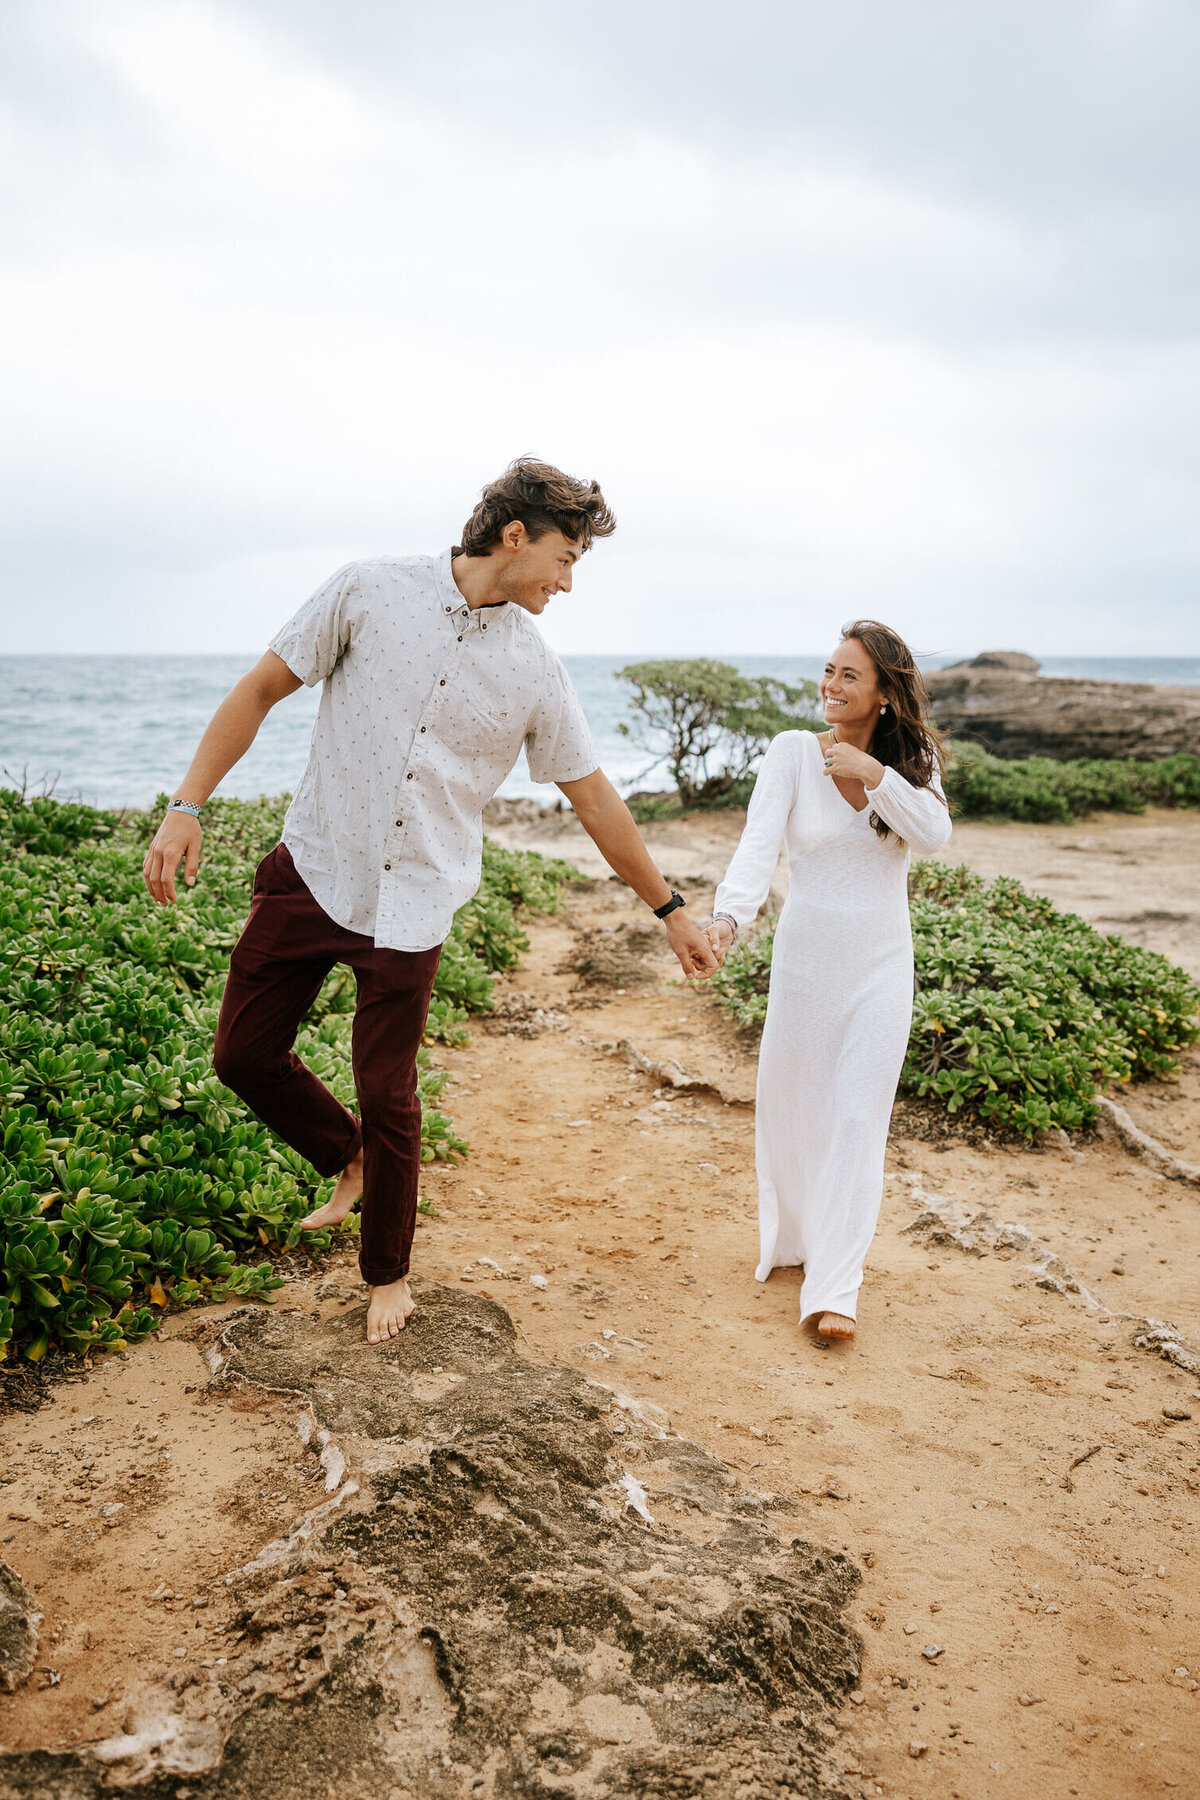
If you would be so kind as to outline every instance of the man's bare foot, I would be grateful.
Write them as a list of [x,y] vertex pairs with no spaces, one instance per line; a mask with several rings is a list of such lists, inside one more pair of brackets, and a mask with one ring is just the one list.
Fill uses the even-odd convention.
[[849,1317],[831,1312],[824,1312],[821,1317],[817,1326],[818,1335],[828,1339],[849,1340],[854,1338],[856,1331],[856,1322]]
[[346,1219],[360,1198],[363,1187],[363,1157],[361,1149],[354,1159],[346,1165],[339,1178],[331,1199],[324,1205],[308,1214],[300,1221],[302,1229],[313,1230],[332,1227],[341,1223]]
[[386,1341],[404,1329],[408,1319],[414,1310],[415,1303],[409,1291],[406,1279],[402,1278],[394,1283],[371,1287],[367,1318],[367,1339],[372,1343]]

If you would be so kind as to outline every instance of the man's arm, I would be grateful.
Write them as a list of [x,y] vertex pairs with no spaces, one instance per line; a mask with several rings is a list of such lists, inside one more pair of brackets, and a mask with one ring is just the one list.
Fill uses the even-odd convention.
[[[227,695],[208,724],[186,774],[172,796],[201,806],[250,746],[270,708],[303,684],[280,657],[269,650]],[[199,822],[183,812],[168,812],[149,846],[143,865],[144,878],[152,896],[163,904],[176,902],[175,878],[181,860],[184,864],[186,885],[194,885],[199,864],[202,833]]]
[[[581,780],[557,784],[572,806],[580,822],[616,874],[654,909],[671,900],[671,889],[655,866],[628,809],[603,771],[598,770]],[[682,907],[674,909],[663,922],[668,940],[686,975],[706,977],[715,971],[721,961],[704,933],[688,919]]]

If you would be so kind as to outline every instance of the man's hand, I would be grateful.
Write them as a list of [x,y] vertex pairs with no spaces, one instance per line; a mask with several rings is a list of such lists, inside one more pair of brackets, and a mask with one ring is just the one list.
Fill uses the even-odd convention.
[[150,845],[143,862],[143,877],[151,894],[159,903],[172,904],[177,900],[175,881],[180,862],[184,861],[184,879],[188,887],[194,885],[199,865],[202,837],[200,822],[187,813],[168,811]]
[[[276,653],[268,650],[222,701],[204,733],[194,757],[173,797],[202,805],[254,741],[258,729],[273,706],[302,686],[300,679]],[[175,881],[180,862],[184,861],[186,886],[194,885],[199,864],[202,835],[198,821],[183,812],[168,812],[152,841],[143,864],[144,879],[152,896],[163,905],[176,902]]]
[[[666,903],[672,892],[655,866],[628,809],[602,770],[575,781],[558,783],[581,823],[616,874],[653,909]],[[720,964],[706,935],[687,918],[682,908],[673,908],[664,921],[668,941],[688,979],[708,978]]]
[[707,979],[720,967],[721,961],[707,935],[687,918],[682,908],[676,908],[664,921],[670,947],[676,955],[687,979]]

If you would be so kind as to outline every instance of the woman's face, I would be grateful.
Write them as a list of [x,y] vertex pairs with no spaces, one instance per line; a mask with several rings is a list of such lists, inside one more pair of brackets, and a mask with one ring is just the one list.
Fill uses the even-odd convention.
[[860,642],[852,637],[842,641],[827,662],[819,686],[826,722],[830,725],[875,723],[888,696],[881,691],[875,666]]

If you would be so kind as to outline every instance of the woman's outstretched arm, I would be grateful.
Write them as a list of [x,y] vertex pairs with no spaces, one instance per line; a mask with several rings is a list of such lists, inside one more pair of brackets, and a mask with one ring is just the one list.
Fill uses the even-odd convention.
[[717,891],[713,909],[715,914],[728,914],[742,930],[753,922],[768,894],[790,812],[796,800],[801,745],[799,733],[789,732],[778,735],[768,747],[751,797],[746,825],[736,852]]

